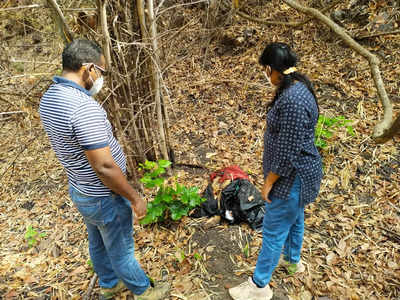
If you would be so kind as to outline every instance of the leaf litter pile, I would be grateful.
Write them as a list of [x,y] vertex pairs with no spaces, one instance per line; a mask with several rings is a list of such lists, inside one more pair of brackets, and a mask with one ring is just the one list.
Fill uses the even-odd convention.
[[[203,169],[184,167],[174,169],[170,180],[205,190],[209,173],[234,163],[249,173],[253,182],[260,188],[262,183],[262,149],[266,107],[272,96],[272,91],[263,77],[256,60],[266,43],[275,40],[290,43],[301,58],[298,68],[313,80],[319,97],[320,113],[331,117],[342,116],[351,120],[356,136],[351,136],[339,129],[328,143],[329,147],[322,151],[325,173],[319,198],[306,209],[306,226],[303,250],[306,273],[291,276],[278,267],[270,284],[277,292],[276,299],[313,299],[400,299],[400,141],[398,137],[382,145],[376,145],[369,136],[382,111],[370,73],[368,63],[345,46],[328,29],[313,21],[299,29],[280,26],[262,26],[228,15],[232,25],[222,27],[211,35],[202,25],[204,12],[200,6],[179,8],[180,17],[187,26],[171,43],[170,59],[175,58],[175,63],[168,70],[165,80],[171,92],[171,140],[177,163],[201,165]],[[61,41],[54,39],[54,27],[44,24],[30,24],[41,32],[41,42],[34,38],[35,30],[7,40],[1,45],[0,112],[18,111],[20,113],[0,115],[1,136],[0,173],[0,297],[6,299],[82,299],[93,275],[87,248],[87,237],[82,219],[68,197],[66,177],[52,150],[41,126],[37,111],[40,95],[46,88],[52,75],[60,68]],[[229,299],[226,289],[244,280],[254,269],[262,236],[244,224],[232,226],[215,219],[208,220],[184,218],[181,222],[135,227],[136,256],[149,275],[160,280],[160,270],[166,270],[172,286],[170,299]],[[399,35],[390,35],[367,40],[362,45],[382,56],[381,69],[389,96],[394,101],[395,113],[399,113],[400,73]],[[274,20],[301,20],[303,16],[276,1],[263,4],[253,1],[253,5],[243,8],[250,14]],[[10,63],[14,59],[43,61],[41,63]],[[5,32],[10,21],[1,18],[1,31]],[[133,299],[126,291],[117,299]],[[92,299],[97,299],[98,285],[94,286]],[[348,30],[356,27],[353,23],[345,23]],[[146,198],[151,199],[151,191],[146,191]]]

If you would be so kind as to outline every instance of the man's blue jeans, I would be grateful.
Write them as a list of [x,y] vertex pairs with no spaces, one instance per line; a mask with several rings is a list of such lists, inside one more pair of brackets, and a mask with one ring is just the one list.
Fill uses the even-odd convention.
[[144,272],[137,261],[134,256],[134,248],[131,205],[127,199],[115,194],[105,197],[93,197],[84,195],[70,185],[69,192],[72,200],[75,205],[83,217],[87,229],[89,241],[89,252],[94,269],[98,276],[99,280],[99,285],[104,288],[112,288],[117,284],[119,279],[136,295],[142,294],[150,285],[149,279]]
[[285,259],[291,263],[296,263],[300,261],[300,256],[303,239],[304,227],[304,207],[300,201],[300,196],[301,182],[299,176],[296,177],[287,200],[270,197],[271,203],[266,202],[266,210],[263,222],[263,236],[262,247],[259,254],[255,270],[253,276],[253,281],[260,287],[266,286],[270,281],[273,272],[279,260],[283,247],[283,252]]

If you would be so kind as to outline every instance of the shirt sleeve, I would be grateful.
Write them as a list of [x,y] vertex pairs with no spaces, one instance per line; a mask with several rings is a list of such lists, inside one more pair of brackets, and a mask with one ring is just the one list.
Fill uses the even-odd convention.
[[271,167],[270,171],[281,176],[289,176],[294,168],[294,161],[300,153],[306,132],[304,127],[307,116],[304,105],[290,99],[281,99],[283,100],[279,107],[278,118],[278,131],[273,150],[271,162]]
[[96,103],[85,103],[84,105],[80,106],[73,116],[71,120],[73,131],[81,147],[85,150],[92,150],[96,149],[103,148],[109,145],[109,144],[106,126],[106,116],[104,112],[100,106]]

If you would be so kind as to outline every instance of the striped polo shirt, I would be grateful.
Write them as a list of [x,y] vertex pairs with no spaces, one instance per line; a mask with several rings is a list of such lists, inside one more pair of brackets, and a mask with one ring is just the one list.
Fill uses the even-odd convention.
[[123,172],[126,173],[126,160],[123,152],[119,144],[113,135],[111,125],[107,118],[105,110],[93,99],[88,91],[74,82],[61,77],[55,76],[53,80],[54,84],[50,86],[41,99],[39,109],[40,117],[45,130],[50,140],[51,145],[57,157],[65,169],[69,180],[69,184],[83,194],[89,196],[107,196],[111,194],[111,190],[103,184],[89,163],[85,155],[84,151],[102,148],[109,146],[114,160]]

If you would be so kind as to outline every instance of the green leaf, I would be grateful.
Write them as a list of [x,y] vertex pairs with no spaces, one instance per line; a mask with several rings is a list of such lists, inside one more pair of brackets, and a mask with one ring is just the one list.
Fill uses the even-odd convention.
[[164,213],[165,208],[166,210],[166,206],[162,204],[154,206],[153,205],[152,211],[152,215],[158,217],[162,216]]
[[200,254],[196,252],[196,253],[193,254],[193,256],[196,260],[201,261],[203,259],[201,255]]
[[150,170],[151,170],[157,167],[157,163],[156,162],[148,161],[146,159],[146,161],[143,167],[145,168],[143,169]]
[[171,162],[167,160],[158,160],[158,165],[163,168],[166,168],[170,166],[171,164]]
[[165,179],[163,178],[154,178],[152,184],[153,182],[154,186],[160,186],[164,183]]
[[153,172],[152,171],[149,175],[154,178],[160,176],[160,175],[165,173],[166,172],[164,168],[159,168],[155,169]]
[[355,134],[354,130],[352,126],[347,126],[346,129],[348,134],[352,135],[350,136],[355,136]]
[[145,225],[153,223],[157,221],[157,219],[153,218],[149,215],[146,215],[144,218],[139,221],[140,224]]
[[172,202],[173,200],[173,199],[172,195],[168,194],[163,194],[161,197],[163,202],[168,203]]

